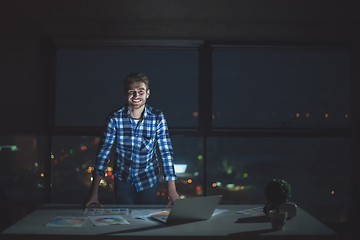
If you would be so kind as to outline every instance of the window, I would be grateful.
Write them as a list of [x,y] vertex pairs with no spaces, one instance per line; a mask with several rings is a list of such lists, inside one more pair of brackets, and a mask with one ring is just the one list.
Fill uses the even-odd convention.
[[10,206],[16,202],[19,210],[22,207],[26,206],[27,212],[36,206],[43,204],[44,200],[44,179],[45,175],[44,162],[46,154],[45,145],[45,137],[39,136],[28,136],[23,135],[19,136],[0,136],[0,157],[2,166],[0,171],[1,189],[4,193]]
[[[164,112],[169,125],[174,151],[174,161],[178,179],[176,183],[179,194],[188,197],[222,194],[222,204],[265,204],[264,189],[267,182],[274,178],[282,178],[291,185],[293,191],[291,200],[320,220],[338,222],[349,221],[351,210],[351,127],[351,97],[350,56],[347,50],[342,48],[270,47],[241,47],[203,43],[194,47],[125,46],[73,48],[60,46],[57,50],[54,125],[51,150],[51,202],[62,203],[81,203],[88,194],[91,182],[91,173],[95,160],[101,128],[108,113],[124,104],[122,81],[129,72],[142,71],[149,77],[151,93],[148,104]],[[100,188],[100,203],[114,203],[112,166],[113,157],[109,158],[108,173]],[[157,200],[162,203],[167,203],[167,185],[161,177]]]
[[322,221],[339,221],[343,222],[351,220],[351,141],[347,138],[322,138],[256,137],[252,138],[238,137],[210,137],[207,144],[207,175],[206,188],[209,195],[223,194],[223,204],[262,204],[266,202],[264,195],[265,186],[272,179],[285,179],[292,188],[292,195],[289,201],[294,202],[300,207]]
[[350,101],[350,55],[346,50],[323,49],[270,49],[238,49],[234,48],[228,49],[217,48],[213,53],[213,127],[229,128],[233,127],[250,128],[276,128],[280,127],[301,128],[345,128],[351,126],[350,120],[351,116]]
[[55,115],[55,125],[59,127],[102,127],[106,118],[110,112],[123,106],[126,102],[123,92],[123,82],[126,76],[132,72],[142,72],[149,77],[151,94],[148,100],[148,104],[164,112],[170,127],[197,127],[197,117],[193,115],[198,111],[197,97],[198,85],[198,54],[196,49],[96,49],[83,50],[69,49],[58,49],[57,54]]

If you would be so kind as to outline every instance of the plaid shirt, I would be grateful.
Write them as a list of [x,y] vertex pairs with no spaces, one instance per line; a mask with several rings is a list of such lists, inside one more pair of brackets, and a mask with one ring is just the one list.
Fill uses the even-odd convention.
[[153,187],[157,180],[160,173],[156,150],[156,145],[158,145],[163,162],[164,176],[166,181],[172,180],[176,180],[176,177],[173,162],[173,151],[166,120],[162,112],[151,107],[146,104],[142,120],[137,123],[132,119],[127,104],[123,107],[109,116],[106,123],[104,132],[101,140],[95,168],[93,174],[96,175],[105,176],[107,164],[113,143],[116,141],[116,148],[114,168],[115,177],[135,185],[137,191],[141,191]]

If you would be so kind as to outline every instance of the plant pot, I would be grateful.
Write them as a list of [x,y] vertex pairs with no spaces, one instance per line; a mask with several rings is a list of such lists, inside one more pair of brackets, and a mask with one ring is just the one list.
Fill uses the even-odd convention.
[[282,230],[285,224],[287,217],[287,212],[283,211],[276,212],[278,211],[275,210],[270,210],[269,213],[269,217],[271,222],[272,228],[272,229],[277,230]]
[[295,203],[291,202],[286,202],[286,203],[281,205],[279,208],[280,212],[281,211],[287,212],[287,220],[289,220],[293,218],[297,215],[297,205]]

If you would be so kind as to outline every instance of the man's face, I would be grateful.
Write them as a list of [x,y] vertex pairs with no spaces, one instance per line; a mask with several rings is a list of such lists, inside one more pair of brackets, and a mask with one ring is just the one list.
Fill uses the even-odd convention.
[[146,91],[146,84],[142,82],[137,82],[130,85],[126,97],[128,101],[130,107],[138,109],[139,108],[141,108],[145,106],[146,101],[150,94],[150,90],[148,88]]

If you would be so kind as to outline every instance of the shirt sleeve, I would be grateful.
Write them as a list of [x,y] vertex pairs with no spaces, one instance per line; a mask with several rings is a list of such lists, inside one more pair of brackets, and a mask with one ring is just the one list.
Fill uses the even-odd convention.
[[100,142],[96,160],[95,167],[93,172],[93,176],[98,175],[102,176],[104,177],[106,172],[107,164],[112,147],[113,144],[116,136],[116,131],[115,122],[114,118],[110,116],[107,120],[104,129],[103,135]]
[[163,165],[164,175],[166,181],[175,180],[177,179],[175,172],[173,161],[173,150],[169,133],[167,123],[165,117],[163,113],[162,112],[159,116],[159,121],[157,127],[158,146],[163,161]]

